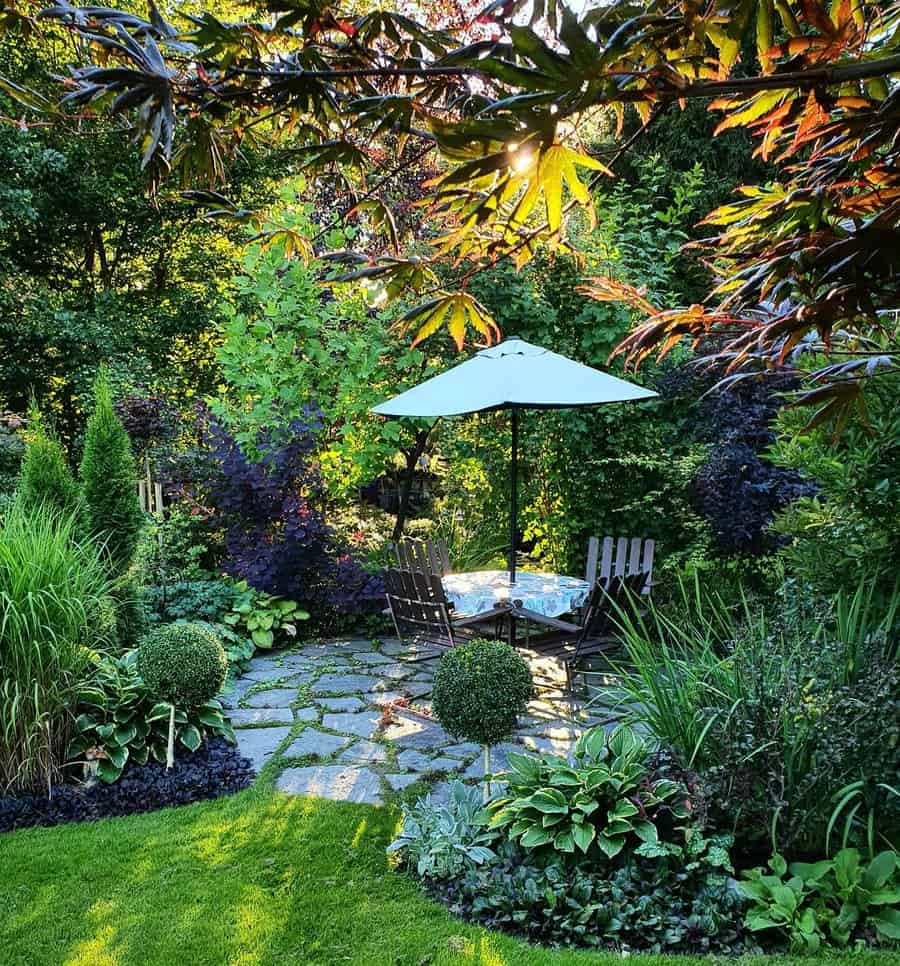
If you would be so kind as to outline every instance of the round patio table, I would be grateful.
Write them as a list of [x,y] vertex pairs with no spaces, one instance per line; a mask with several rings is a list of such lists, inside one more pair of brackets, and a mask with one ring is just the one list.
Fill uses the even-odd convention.
[[489,611],[509,601],[513,609],[549,618],[554,618],[578,609],[586,600],[590,587],[587,581],[573,577],[548,573],[517,571],[515,584],[510,586],[508,570],[495,570],[448,574],[441,579],[448,598],[457,613],[471,615]]

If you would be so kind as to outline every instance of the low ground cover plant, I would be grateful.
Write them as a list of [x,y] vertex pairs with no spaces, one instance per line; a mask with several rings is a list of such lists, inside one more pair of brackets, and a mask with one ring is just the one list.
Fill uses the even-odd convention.
[[600,727],[587,732],[579,741],[572,763],[559,757],[510,754],[505,790],[476,813],[476,791],[455,782],[446,805],[427,799],[405,809],[402,833],[390,848],[429,891],[465,917],[545,943],[662,951],[734,951],[755,946],[742,923],[745,900],[734,881],[729,835],[705,835],[691,817],[686,786],[654,775],[652,748],[625,726],[609,735]]
[[873,933],[885,941],[900,941],[900,856],[892,850],[883,851],[867,862],[855,848],[843,848],[834,857],[813,863],[801,862],[787,863],[783,856],[776,854],[769,860],[768,869],[755,868],[745,872],[739,889],[753,902],[746,915],[747,928],[759,932],[774,933],[787,940],[793,952],[816,952],[826,945],[845,947],[851,944],[864,944]]

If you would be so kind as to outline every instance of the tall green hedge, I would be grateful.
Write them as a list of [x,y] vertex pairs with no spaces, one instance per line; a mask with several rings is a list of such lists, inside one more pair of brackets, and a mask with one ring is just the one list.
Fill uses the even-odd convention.
[[85,512],[89,531],[103,541],[107,560],[115,574],[125,574],[133,562],[144,520],[139,501],[137,471],[128,435],[114,412],[112,396],[106,372],[101,370],[94,385],[95,407],[87,425],[81,469],[81,476],[86,507]]

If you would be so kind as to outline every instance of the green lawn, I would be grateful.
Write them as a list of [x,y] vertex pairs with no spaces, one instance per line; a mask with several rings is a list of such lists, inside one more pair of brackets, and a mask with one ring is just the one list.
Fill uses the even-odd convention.
[[[397,811],[280,796],[263,785],[229,799],[141,816],[59,828],[23,831],[0,836],[0,962],[5,966],[132,964],[170,966],[185,964],[400,964],[481,964],[485,966],[610,963],[620,958],[586,953],[555,953],[464,925],[421,895],[412,882],[388,869],[384,851],[397,819]],[[628,961],[645,966],[650,964],[712,962],[678,957],[634,957]],[[886,963],[891,957],[853,956],[853,964]],[[776,963],[760,958],[740,962]]]

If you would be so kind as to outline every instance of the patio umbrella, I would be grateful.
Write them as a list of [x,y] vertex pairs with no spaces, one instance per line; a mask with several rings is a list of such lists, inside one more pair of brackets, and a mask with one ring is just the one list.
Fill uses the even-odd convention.
[[472,358],[374,407],[371,412],[390,417],[432,417],[453,416],[504,409],[510,409],[512,438],[509,571],[511,584],[515,583],[516,566],[517,512],[518,413],[520,409],[550,409],[584,407],[656,397],[656,393],[515,337],[509,337],[498,344],[480,351]]

